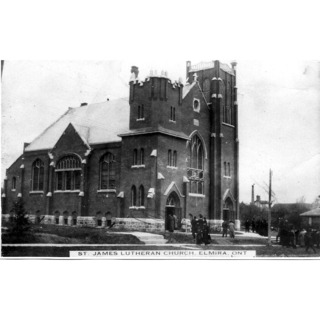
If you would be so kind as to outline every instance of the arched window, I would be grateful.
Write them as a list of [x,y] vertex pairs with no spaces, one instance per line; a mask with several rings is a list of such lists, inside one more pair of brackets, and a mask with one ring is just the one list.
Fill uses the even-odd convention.
[[16,177],[12,177],[11,186],[12,184],[11,188],[12,190],[16,190]]
[[170,109],[170,121],[176,121],[175,111],[175,107],[171,106]]
[[194,135],[191,141],[190,147],[190,151],[191,155],[190,156],[191,162],[190,167],[192,168],[199,169],[203,169],[204,152],[203,149],[202,143],[200,139],[197,135]]
[[32,177],[31,190],[34,191],[43,191],[44,185],[44,162],[39,159],[38,159],[34,161],[32,165]]
[[168,151],[168,166],[172,166],[172,151],[170,148]]
[[173,154],[173,158],[172,165],[173,167],[177,167],[177,151],[174,151]]
[[99,163],[100,171],[100,186],[99,186],[101,190],[111,189],[115,189],[116,188],[115,183],[116,170],[115,169],[115,158],[113,154],[111,153],[106,153],[100,160],[100,165]]
[[144,165],[144,150],[142,147],[140,150],[140,165]]
[[200,194],[204,194],[204,150],[203,145],[200,139],[197,135],[194,135],[191,140],[190,147],[189,152],[190,150],[190,166],[187,172],[190,183],[190,193]]
[[136,206],[136,187],[134,186],[132,186],[131,191],[131,206],[134,207]]
[[60,159],[57,163],[55,171],[55,189],[63,191],[80,190],[81,179],[81,175],[82,171],[80,158],[74,155],[69,155]]
[[144,105],[142,104],[143,105],[138,105],[138,119],[142,120],[143,118],[144,120]]
[[134,149],[133,154],[133,165],[137,165],[138,157],[138,153],[137,149]]
[[139,188],[139,204],[140,208],[142,206],[144,206],[144,187],[141,185]]

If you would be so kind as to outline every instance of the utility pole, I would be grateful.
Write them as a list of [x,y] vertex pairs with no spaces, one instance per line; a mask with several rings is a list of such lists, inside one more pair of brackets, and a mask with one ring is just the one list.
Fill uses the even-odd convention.
[[268,217],[268,245],[271,246],[271,206],[272,202],[271,198],[272,194],[272,172],[270,168],[269,177],[269,201],[268,206],[269,204]]

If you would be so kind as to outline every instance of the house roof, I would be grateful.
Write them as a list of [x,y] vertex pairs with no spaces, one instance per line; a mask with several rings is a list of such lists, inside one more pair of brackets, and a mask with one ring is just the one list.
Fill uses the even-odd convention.
[[320,208],[316,208],[316,209],[311,210],[303,213],[301,214],[300,215],[300,216],[311,217],[320,217]]
[[120,99],[107,101],[105,102],[87,105],[75,108],[71,108],[50,126],[45,130],[26,147],[24,151],[31,151],[52,149],[69,124],[71,123],[85,142],[90,145],[118,141],[122,141],[118,134],[129,129],[129,104],[126,98],[122,98]]

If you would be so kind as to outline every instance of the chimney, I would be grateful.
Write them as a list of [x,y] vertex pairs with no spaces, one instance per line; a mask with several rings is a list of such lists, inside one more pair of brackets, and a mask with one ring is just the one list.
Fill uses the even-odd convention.
[[191,68],[191,61],[187,61],[186,64],[186,78],[190,77],[188,76],[190,75],[188,75]]
[[134,73],[135,74],[135,78],[137,79],[139,74],[139,70],[138,67],[134,66],[132,66],[131,69],[131,74]]
[[256,197],[256,201],[259,202],[261,201],[261,199],[260,195],[257,195]]
[[234,69],[235,71],[237,64],[237,62],[236,61],[232,61],[231,63],[232,69]]
[[254,183],[252,186],[252,190],[251,203],[254,204]]

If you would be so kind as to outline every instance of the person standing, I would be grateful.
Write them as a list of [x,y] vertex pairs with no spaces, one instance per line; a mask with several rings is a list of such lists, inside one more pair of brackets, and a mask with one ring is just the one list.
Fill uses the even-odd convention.
[[177,222],[177,217],[174,213],[173,215],[174,226],[174,230],[177,230],[178,229]]
[[198,244],[202,244],[203,240],[203,231],[204,223],[202,213],[201,215],[200,213],[199,218],[197,222],[197,232],[196,243]]
[[232,220],[231,222],[230,220],[229,225],[229,230],[230,236],[233,240],[235,237],[235,225]]
[[168,231],[172,233],[174,232],[174,219],[171,212],[170,214],[169,212],[168,217]]
[[191,221],[191,230],[193,238],[194,240],[196,236],[197,221],[197,217],[195,216],[194,215]]
[[222,224],[222,231],[223,229],[222,237],[226,236],[227,238],[228,230],[228,223],[225,219],[224,222]]
[[252,219],[251,224],[252,231],[253,233],[256,232],[256,224],[254,219]]
[[209,231],[209,227],[205,216],[203,219],[203,241],[205,245],[209,244],[210,242],[209,236],[210,238]]
[[245,223],[245,231],[249,233],[250,229],[250,221],[247,219]]
[[315,254],[316,252],[316,251],[314,247],[314,241],[312,231],[310,227],[307,229],[307,233],[305,235],[305,243],[306,251],[307,253],[310,247],[314,252]]

